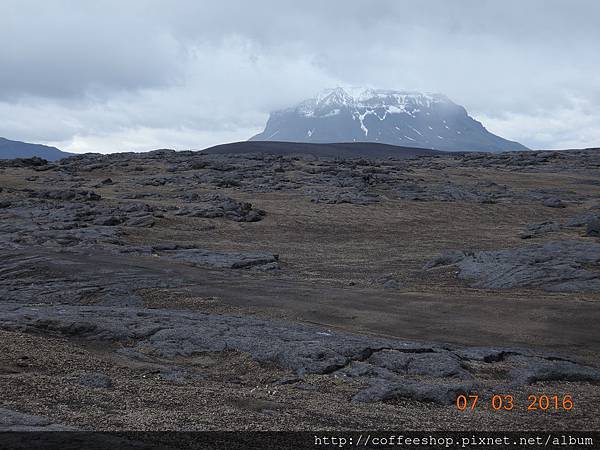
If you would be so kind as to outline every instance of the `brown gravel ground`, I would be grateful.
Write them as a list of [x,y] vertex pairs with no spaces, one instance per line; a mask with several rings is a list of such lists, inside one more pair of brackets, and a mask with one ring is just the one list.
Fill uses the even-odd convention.
[[[598,429],[600,413],[600,392],[597,387],[584,383],[540,383],[530,388],[511,391],[516,405],[513,410],[497,412],[490,409],[490,399],[482,399],[475,411],[459,412],[456,407],[406,401],[375,404],[352,403],[349,398],[360,388],[359,384],[337,381],[329,376],[310,376],[304,383],[285,385],[273,384],[287,374],[274,368],[261,366],[240,353],[204,354],[177,361],[178,365],[194,371],[199,378],[183,385],[162,379],[158,369],[166,365],[159,361],[138,363],[116,357],[104,348],[70,342],[63,338],[45,337],[2,331],[0,335],[0,390],[3,394],[4,407],[49,417],[58,422],[86,429],[105,430],[135,429],[140,430],[340,430],[368,429],[405,430],[466,430],[481,429],[508,430],[583,430]],[[573,395],[575,406],[571,411],[527,411],[527,396],[531,394]],[[79,375],[96,371],[109,375],[113,381],[112,389],[87,388],[78,383]]]
[[[586,210],[593,202],[552,209],[535,202],[487,204],[460,202],[414,202],[389,198],[371,206],[314,204],[305,196],[292,192],[250,193],[234,188],[222,188],[223,193],[267,211],[265,219],[256,223],[238,223],[221,219],[163,218],[151,229],[128,229],[127,240],[133,244],[153,244],[170,241],[189,242],[210,250],[265,251],[279,254],[283,271],[276,274],[228,272],[203,280],[200,287],[174,291],[142,290],[146,307],[203,311],[220,314],[249,315],[318,324],[347,331],[470,345],[521,345],[556,351],[589,363],[600,364],[600,297],[593,293],[564,294],[522,289],[500,291],[469,288],[447,269],[423,272],[423,264],[444,249],[495,249],[559,239],[591,240],[579,228],[550,233],[525,242],[518,235],[528,223],[570,218]],[[311,430],[315,429],[466,430],[600,430],[600,388],[588,383],[543,383],[498,394],[513,394],[517,405],[512,411],[494,412],[489,407],[489,399],[474,411],[460,412],[454,407],[407,401],[370,404],[352,403],[349,398],[361,388],[357,383],[340,382],[329,376],[310,376],[304,383],[274,385],[288,373],[253,362],[247,355],[235,353],[202,354],[176,362],[198,376],[184,385],[161,378],[160,369],[173,364],[157,360],[136,361],[119,357],[110,345],[96,345],[54,337],[0,331],[0,390],[3,407],[52,418],[58,422],[98,430],[136,429],[143,430]],[[598,196],[598,186],[575,182],[589,174],[565,173],[532,173],[471,167],[467,169],[458,167],[441,172],[416,169],[412,175],[433,180],[442,177],[457,183],[479,178],[510,186],[513,190],[566,188],[573,192]],[[81,174],[86,188],[110,176],[116,184],[94,188],[107,200],[135,190],[134,178],[165,172],[159,164],[138,175],[107,170]],[[527,411],[528,394],[572,395],[576,407],[571,411]],[[44,175],[25,168],[3,173],[2,186],[44,188]],[[112,389],[85,388],[77,383],[81,373],[101,371],[113,379]],[[384,290],[374,280],[390,273],[402,284],[399,291]],[[202,276],[203,272],[179,267],[181,276]],[[165,194],[176,192],[176,187],[144,187]],[[156,204],[177,204],[177,200],[159,200]],[[207,192],[201,185],[193,192]],[[38,181],[22,181],[36,175]]]

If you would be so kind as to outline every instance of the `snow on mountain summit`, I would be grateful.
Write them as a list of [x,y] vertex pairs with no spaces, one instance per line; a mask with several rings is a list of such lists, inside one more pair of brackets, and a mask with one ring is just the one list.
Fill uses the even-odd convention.
[[525,149],[521,144],[506,140],[487,131],[482,124],[470,117],[464,107],[456,104],[442,94],[438,94],[354,87],[339,87],[323,91],[314,97],[303,101],[295,106],[271,113],[264,132],[254,136],[250,140],[310,142],[318,143],[339,142],[377,142],[395,145],[454,151],[468,150],[489,151],[520,150]]
[[367,88],[339,88],[324,90],[313,98],[303,101],[296,107],[298,111],[306,116],[316,116],[330,113],[327,108],[354,108],[358,110],[362,108],[383,108],[389,113],[400,113],[411,114],[420,107],[429,108],[432,103],[450,102],[446,97],[440,94],[431,94],[415,92],[386,90]]

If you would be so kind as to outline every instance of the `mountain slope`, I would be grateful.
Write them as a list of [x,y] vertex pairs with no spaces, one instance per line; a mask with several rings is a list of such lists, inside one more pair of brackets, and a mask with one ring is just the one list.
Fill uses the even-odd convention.
[[310,143],[266,141],[256,141],[254,142],[240,142],[218,145],[201,151],[205,153],[212,154],[238,154],[259,153],[279,155],[309,154],[319,157],[350,158],[363,157],[383,158],[387,157],[404,158],[411,158],[421,156],[431,156],[445,154],[440,151],[420,148],[402,147],[378,143],[361,143],[357,142],[345,143]]
[[385,90],[336,88],[304,101],[294,107],[276,111],[271,114],[264,131],[249,140],[256,141],[284,141],[322,143],[343,142],[372,142],[449,151],[494,151],[527,150],[523,145],[502,138],[491,133],[479,122],[470,117],[464,107],[456,104],[443,95]]
[[71,153],[64,152],[54,147],[37,144],[34,144],[10,140],[0,137],[0,159],[29,158],[35,156],[51,161],[68,157],[72,155]]

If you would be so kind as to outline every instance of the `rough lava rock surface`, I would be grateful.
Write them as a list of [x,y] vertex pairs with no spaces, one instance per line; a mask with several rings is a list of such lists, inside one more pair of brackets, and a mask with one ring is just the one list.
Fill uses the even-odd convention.
[[427,264],[426,268],[456,264],[460,271],[459,277],[469,282],[472,286],[493,289],[505,289],[519,287],[533,287],[551,291],[569,292],[586,291],[600,292],[600,272],[591,268],[600,268],[600,244],[580,241],[553,241],[548,243],[519,248],[465,253],[457,251],[442,254]]
[[[64,305],[58,308],[48,306],[36,307],[5,303],[0,305],[0,328],[39,333],[56,333],[78,339],[119,342],[123,344],[135,342],[134,352],[170,359],[207,352],[234,350],[247,353],[255,360],[291,370],[302,376],[309,374],[328,374],[345,379],[350,375],[361,376],[369,382],[370,386],[355,396],[354,401],[374,401],[400,397],[443,404],[453,403],[456,393],[485,388],[478,369],[470,365],[471,361],[487,360],[490,367],[499,362],[509,363],[513,370],[505,381],[507,385],[520,385],[549,380],[600,382],[600,370],[556,357],[517,349],[501,349],[501,359],[497,348],[480,348],[474,349],[363,336],[334,332],[326,332],[321,328],[260,319],[185,312],[163,311],[135,308],[92,307]],[[94,375],[92,381],[95,387],[97,379],[106,388],[106,380]],[[358,362],[362,369],[353,373],[347,369]],[[424,382],[418,377],[428,377]]]

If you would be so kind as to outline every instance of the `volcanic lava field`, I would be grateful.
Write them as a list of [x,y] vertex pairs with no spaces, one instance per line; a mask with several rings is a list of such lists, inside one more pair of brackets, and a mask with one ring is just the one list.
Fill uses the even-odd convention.
[[[454,429],[459,430],[600,429],[600,149],[544,152],[472,153],[399,153],[377,157],[319,155],[318,151],[301,152],[296,148],[284,154],[179,152],[164,150],[138,154],[82,155],[51,162],[37,158],[0,161],[0,430],[175,430]],[[530,395],[571,395],[575,406],[570,410],[527,411]],[[488,401],[494,394],[511,394],[516,406],[512,411],[492,411]],[[455,403],[457,395],[477,392],[483,407],[459,412]]]

